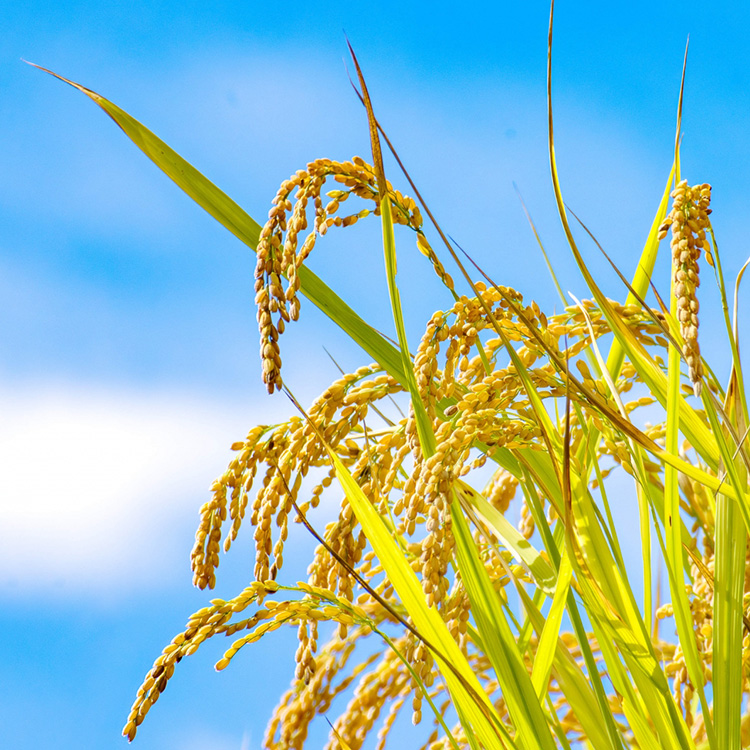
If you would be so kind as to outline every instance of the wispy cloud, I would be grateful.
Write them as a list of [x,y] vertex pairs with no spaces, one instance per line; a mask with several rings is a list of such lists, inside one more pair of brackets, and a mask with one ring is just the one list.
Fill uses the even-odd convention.
[[[20,388],[0,387],[0,554],[0,596],[46,593],[105,594],[115,586],[121,591],[136,583],[140,588],[163,584],[174,572],[176,559],[184,566],[184,531],[194,523],[198,507],[208,497],[207,488],[214,477],[223,471],[229,457],[228,445],[249,428],[246,410],[184,394],[37,385]],[[262,411],[255,409],[252,421],[262,421]]]

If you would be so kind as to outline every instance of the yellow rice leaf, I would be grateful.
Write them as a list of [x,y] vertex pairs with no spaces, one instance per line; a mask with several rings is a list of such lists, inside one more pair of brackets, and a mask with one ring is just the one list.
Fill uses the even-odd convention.
[[628,673],[616,648],[616,644],[608,637],[596,617],[591,617],[591,624],[605,662],[607,666],[607,673],[617,693],[622,696],[623,710],[629,724],[632,729],[639,747],[645,750],[661,750],[661,746],[654,732],[654,728],[649,719],[650,712],[643,699],[632,685]]
[[417,629],[434,650],[437,662],[459,713],[474,730],[478,738],[487,750],[512,747],[512,743],[494,707],[436,609],[428,607],[419,581],[404,557],[387,526],[347,469],[334,452],[329,450],[329,454],[339,480],[358,520],[390,581]]
[[406,384],[410,393],[412,406],[414,412],[418,435],[424,455],[430,456],[436,451],[436,442],[431,422],[420,396],[412,361],[410,357],[399,292],[396,282],[396,255],[390,199],[386,194],[380,202],[382,224],[383,242],[388,285],[397,337],[400,345],[402,370],[405,376]]
[[[625,710],[632,728],[637,731],[639,743],[644,746],[674,750],[694,750],[694,744],[683,718],[677,710],[666,678],[654,654],[650,643],[644,643],[640,632],[625,621],[605,595],[592,574],[583,569],[581,563],[587,553],[571,556],[583,598],[593,625],[597,625],[601,632],[597,636],[603,655],[609,650],[606,644],[611,643],[615,644],[627,668],[616,688],[623,697]],[[612,651],[606,660],[613,682],[612,667],[618,660],[618,656]],[[627,694],[631,691],[623,682],[629,685],[628,674],[635,683],[638,692]],[[658,744],[654,741],[649,722],[652,722],[658,736]]]
[[[587,738],[594,750],[620,748],[619,742],[611,741],[607,735],[605,727],[607,722],[601,713],[588,676],[583,671],[562,640],[557,637],[554,653],[552,670],[569,705],[581,723]],[[525,610],[537,634],[541,634],[545,623],[544,618],[522,585],[517,589]]]
[[[713,675],[714,721],[717,748],[739,747],[741,738],[740,726],[743,697],[743,589],[745,578],[745,558],[747,534],[746,505],[735,501],[720,492],[716,502],[715,559],[713,615],[713,646],[714,670]],[[747,484],[747,469],[730,449],[708,394],[704,395],[704,403],[722,452],[723,466],[732,485],[744,498]],[[743,400],[737,370],[733,368],[728,389],[724,411],[734,423],[735,431],[744,433]]]
[[459,502],[480,516],[488,527],[506,547],[527,569],[531,574],[539,587],[547,594],[552,595],[556,590],[557,577],[554,570],[535,548],[505,517],[500,511],[489,503],[483,495],[460,479],[455,486]]
[[409,350],[401,305],[400,294],[396,283],[397,263],[390,198],[388,194],[377,123],[363,73],[350,43],[349,48],[361,86],[361,97],[367,112],[371,146],[379,196],[386,275],[394,322],[401,352],[402,368],[411,397],[418,435],[424,455],[429,456],[434,453],[436,446],[432,425],[420,396]]
[[[547,727],[544,713],[534,694],[528,674],[486,570],[480,559],[459,506],[455,503],[451,506],[459,567],[491,662],[499,679],[512,721],[515,725],[517,742],[522,748],[554,750],[555,744]],[[421,445],[425,456],[433,455],[435,448],[435,439],[432,427],[419,393],[408,348],[399,292],[396,283],[397,266],[390,201],[385,189],[386,185],[377,127],[365,81],[355,55],[349,46],[362,88],[362,97],[367,110],[374,163],[378,180],[386,271],[393,315]]]
[[471,603],[471,607],[485,651],[494,669],[512,721],[516,730],[516,742],[521,748],[555,750],[555,745],[540,701],[536,695],[528,672],[503,610],[500,600],[479,554],[458,502],[454,500],[451,509],[458,567]]
[[[686,750],[694,747],[682,715],[677,711],[668,683],[654,652],[650,637],[638,612],[631,589],[621,575],[602,533],[584,490],[572,494],[575,521],[568,535],[569,552],[583,600],[592,623],[597,623],[602,632],[598,639],[603,655],[607,648],[604,643],[610,642],[616,645],[637,688],[637,694],[632,695],[625,704],[633,729],[638,725],[644,732],[648,726],[647,716],[653,723],[659,738],[659,747]],[[629,680],[625,674],[617,690],[624,696]],[[613,652],[606,661],[610,670],[618,658]],[[643,744],[648,741],[643,737],[638,739]]]
[[561,560],[554,597],[538,645],[532,672],[532,682],[537,695],[541,700],[546,693],[555,653],[559,633],[565,609],[565,604],[570,586],[572,574],[572,567],[566,550]]
[[[698,694],[710,747],[715,747],[714,729],[708,701],[705,693],[702,663],[695,638],[695,625],[684,583],[685,576],[680,509],[680,502],[677,471],[672,465],[666,465],[664,473],[664,513],[668,577],[676,627],[688,674]],[[666,413],[666,440],[665,451],[677,456],[679,448],[679,426],[680,380],[681,352],[675,347],[671,347],[668,356],[668,380]],[[678,308],[674,289],[675,282],[673,276],[671,298],[671,313],[674,317]]]
[[[603,654],[605,649],[601,639],[609,639],[615,643],[637,687],[638,695],[631,702],[634,723],[646,730],[647,722],[641,720],[640,698],[648,708],[647,717],[652,721],[662,747],[674,750],[692,748],[693,744],[683,718],[676,708],[665,676],[654,653],[650,636],[640,616],[624,570],[620,569],[613,557],[599,522],[594,504],[585,481],[571,472],[569,458],[570,442],[569,413],[566,413],[563,474],[562,479],[565,510],[566,544],[579,588],[592,624],[598,623],[603,632],[599,638]],[[617,659],[617,655],[610,653],[610,659]]]
[[[648,290],[656,259],[659,245],[658,230],[666,215],[671,187],[674,177],[674,164],[671,170],[659,205],[638,263],[632,283],[632,290],[643,300]],[[615,339],[610,349],[607,360],[608,369],[616,379],[620,373],[624,359],[624,351],[619,340]],[[638,303],[637,297],[630,291],[626,300],[626,305]]]
[[[548,85],[547,89],[548,111],[548,145],[553,189],[560,217],[569,247],[586,282],[608,323],[616,339],[623,348],[645,384],[653,395],[665,407],[667,402],[667,380],[660,368],[616,312],[609,300],[596,283],[579,250],[571,231],[561,190],[557,168],[555,154],[551,89],[551,26],[548,62]],[[678,410],[680,428],[685,435],[711,468],[716,468],[719,457],[715,439],[696,413],[684,399],[679,399]]]
[[713,713],[717,748],[740,747],[740,730],[743,695],[743,657],[743,587],[745,572],[745,550],[746,530],[736,502],[721,494],[717,497],[715,571],[715,589],[713,607],[713,652],[715,665],[713,675]]
[[[609,301],[596,284],[587,269],[583,272],[590,289],[594,295],[616,338],[622,346],[652,395],[665,407],[667,403],[667,379],[657,363],[648,353],[629,328],[619,317]],[[680,398],[676,407],[679,418],[679,426],[691,443],[711,467],[715,469],[718,459],[718,452],[715,439],[695,411],[684,398]],[[580,267],[585,268],[585,264],[576,247],[574,253]]]

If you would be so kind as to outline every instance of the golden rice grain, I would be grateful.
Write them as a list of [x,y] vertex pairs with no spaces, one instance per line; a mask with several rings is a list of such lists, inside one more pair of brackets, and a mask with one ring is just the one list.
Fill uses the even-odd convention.
[[[413,413],[403,416],[389,404],[390,397],[403,398],[404,387],[374,364],[341,376],[308,408],[309,422],[298,417],[252,430],[244,440],[232,443],[233,457],[202,509],[192,559],[195,585],[212,588],[221,545],[228,549],[250,524],[255,548],[255,582],[233,600],[216,599],[189,619],[185,629],[165,648],[145,678],[123,732],[130,738],[173,674],[176,663],[219,634],[235,638],[215,667],[225,670],[239,650],[285,626],[296,628],[299,640],[292,684],[275,710],[262,745],[269,750],[303,749],[311,722],[347,690],[351,698],[333,725],[344,741],[356,750],[375,731],[382,748],[402,707],[410,704],[413,722],[427,724],[434,717],[425,704],[425,693],[445,712],[449,703],[433,654],[394,615],[402,606],[364,535],[347,497],[332,490],[334,475],[321,434],[375,507],[388,520],[410,566],[420,578],[426,602],[435,606],[504,720],[510,720],[490,663],[471,641],[471,605],[459,575],[454,572],[454,547],[449,506],[456,480],[471,477],[503,451],[545,451],[541,431],[523,382],[494,327],[497,323],[523,363],[540,399],[553,413],[558,399],[570,398],[605,435],[594,450],[624,462],[623,446],[580,392],[568,390],[564,372],[551,361],[548,352],[576,361],[590,341],[586,318],[576,306],[548,318],[511,289],[477,286],[482,299],[459,297],[449,310],[437,312],[429,322],[414,357],[417,386],[434,430],[436,453],[426,458],[420,447]],[[360,159],[341,165],[321,160],[283,185],[263,233],[265,249],[258,263],[259,318],[266,332],[263,349],[270,384],[278,388],[278,337],[284,322],[298,315],[296,267],[310,253],[317,235],[345,220],[336,214],[353,196],[376,199],[372,172]],[[324,538],[309,563],[308,578],[289,591],[281,584],[290,517],[298,520],[295,503]],[[474,529],[478,553],[501,599],[514,576],[521,585],[532,580],[505,550]],[[517,477],[497,467],[483,494],[502,513],[515,501],[521,504],[521,531],[528,538],[536,531],[526,495]],[[612,303],[616,312],[643,345],[656,347],[663,328],[644,312]],[[387,646],[364,659],[355,647],[375,626],[389,633],[424,687]],[[571,742],[582,741],[577,716],[562,708],[560,687],[552,676],[548,690]],[[691,485],[684,495],[696,523],[710,524],[709,498]],[[421,218],[410,200],[393,190],[393,204],[414,230]],[[608,335],[609,325],[595,304],[584,302],[596,337]],[[711,623],[697,605],[699,647],[710,654]],[[578,452],[588,423],[572,413],[571,446]],[[626,363],[616,386],[623,393],[639,380],[635,369]],[[673,678],[683,666],[668,645],[658,640],[659,655],[671,664]],[[602,383],[585,365],[578,366],[586,390],[600,392]],[[582,651],[574,635],[560,635],[572,659],[582,660]],[[323,177],[332,176],[342,186],[322,204]],[[543,495],[538,498],[545,516],[555,519],[555,507]],[[661,480],[661,466],[648,460],[645,465],[655,483]],[[428,725],[428,748],[447,748]],[[321,499],[328,490],[332,497],[324,529]],[[703,575],[693,570],[696,591],[707,597]],[[529,335],[528,321],[543,331],[543,345]],[[315,206],[314,226],[308,229],[304,205]],[[528,669],[538,642],[531,634],[527,651]],[[653,439],[663,439],[663,424],[650,429]],[[461,747],[467,742],[459,725],[453,731]],[[628,414],[642,405],[639,395],[627,405]],[[683,709],[691,686],[680,682]],[[418,231],[419,248],[436,264]],[[593,637],[590,644],[597,659],[602,658]],[[376,598],[358,584],[364,578]],[[332,734],[327,747],[339,748]],[[662,607],[660,618],[672,615]]]
[[709,242],[705,234],[710,225],[709,217],[710,213],[711,185],[705,184],[689,187],[684,179],[672,192],[673,204],[672,209],[659,229],[659,239],[665,237],[670,226],[672,234],[671,242],[673,275],[673,287],[677,305],[677,315],[683,340],[683,355],[688,366],[689,376],[696,397],[701,396],[703,369],[698,342],[698,310],[697,289],[700,283],[698,261],[703,250],[706,254],[707,260],[713,266]]

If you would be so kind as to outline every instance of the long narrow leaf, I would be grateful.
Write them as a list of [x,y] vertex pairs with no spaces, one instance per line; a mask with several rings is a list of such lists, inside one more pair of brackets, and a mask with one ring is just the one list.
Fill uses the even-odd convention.
[[[562,640],[558,638],[554,655],[553,672],[563,693],[579,719],[589,741],[596,750],[608,748],[621,748],[621,744],[616,738],[616,730],[606,700],[597,701],[591,686],[592,680],[584,674],[575,659],[570,653]],[[523,587],[519,585],[518,592],[534,630],[541,636],[544,626],[544,618]],[[589,649],[588,639],[583,639],[582,644],[584,653]],[[568,602],[575,602],[569,589]],[[604,715],[598,708],[604,707]],[[607,735],[611,726],[611,738]],[[595,664],[592,656],[591,663]]]
[[505,517],[501,512],[487,501],[483,495],[463,481],[459,481],[456,488],[457,495],[460,503],[481,517],[489,528],[503,544],[528,570],[541,590],[552,596],[556,589],[557,577],[551,566],[533,546]]
[[[714,722],[716,729],[716,747],[738,749],[741,745],[741,713],[743,697],[742,683],[743,621],[744,606],[743,597],[747,540],[747,521],[743,519],[744,506],[720,493],[716,502],[716,515],[713,626],[714,669],[713,674]],[[737,371],[732,369],[725,410],[740,430],[744,427],[743,406],[739,392]],[[719,440],[730,483],[736,487],[746,484],[747,472],[741,462],[730,454],[721,434]],[[721,430],[711,408],[708,415],[717,430]]]
[[362,88],[362,98],[367,112],[373,160],[377,181],[381,218],[384,253],[387,281],[394,322],[401,353],[403,371],[411,398],[420,443],[425,456],[431,456],[436,449],[436,442],[430,421],[420,395],[409,351],[401,304],[400,294],[396,283],[397,263],[390,198],[388,194],[377,123],[363,73],[353,49],[349,43],[349,48]]
[[[226,194],[141,123],[115,104],[93,91],[50,70],[29,63],[82,92],[106,112],[140,150],[179,187],[202,208],[246,245],[255,251],[261,230],[260,225]],[[400,353],[346,304],[310,269],[303,265],[298,270],[302,293],[338,325],[376,361],[399,382],[407,385]]]
[[[704,677],[697,645],[693,620],[685,587],[684,555],[682,545],[680,514],[680,503],[677,472],[673,466],[667,465],[664,474],[664,511],[669,582],[677,632],[684,656],[689,677],[698,692],[710,747],[716,747],[710,711],[704,688]],[[680,380],[681,352],[673,346],[669,349],[666,427],[666,450],[674,455],[678,454],[679,428]],[[671,315],[676,318],[677,300],[674,290],[675,281],[673,276],[671,299]]]
[[358,520],[390,581],[419,632],[437,649],[437,662],[459,712],[465,715],[481,741],[488,750],[510,746],[508,739],[502,737],[500,730],[502,724],[495,709],[436,609],[428,607],[419,582],[388,528],[345,466],[332,450],[329,454],[339,480]]
[[562,558],[558,576],[558,582],[550,609],[539,642],[532,672],[532,681],[538,697],[542,698],[547,689],[547,685],[552,667],[556,643],[565,610],[565,605],[570,585],[572,573],[572,567],[567,552]]
[[506,704],[516,729],[516,742],[521,748],[555,750],[555,745],[548,727],[545,715],[535,693],[530,677],[503,612],[498,595],[480,558],[458,501],[454,500],[451,509],[459,570],[471,602],[472,610],[488,656],[498,678]]

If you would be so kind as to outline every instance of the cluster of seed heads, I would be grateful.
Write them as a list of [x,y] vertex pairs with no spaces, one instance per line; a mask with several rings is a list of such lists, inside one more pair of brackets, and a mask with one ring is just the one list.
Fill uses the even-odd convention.
[[711,185],[703,184],[690,187],[684,179],[672,193],[673,207],[659,229],[659,239],[663,239],[671,225],[672,236],[671,241],[674,292],[677,303],[677,314],[683,339],[683,353],[689,369],[689,378],[693,385],[695,395],[699,397],[702,387],[703,369],[698,341],[698,309],[697,289],[700,283],[698,262],[702,251],[705,251],[707,263],[713,265],[710,243],[706,235],[710,225],[709,217],[710,213]]
[[[522,468],[529,452],[547,450],[525,384],[504,349],[509,341],[547,411],[554,414],[562,398],[574,401],[570,422],[571,456],[586,452],[592,423],[601,435],[594,454],[633,472],[629,445],[567,380],[550,355],[577,365],[583,390],[606,397],[607,385],[580,357],[594,339],[612,332],[600,310],[590,300],[547,318],[535,303],[525,304],[521,295],[509,288],[476,285],[478,297],[459,296],[426,239],[416,204],[388,185],[395,220],[414,229],[419,247],[454,296],[455,305],[431,318],[414,356],[416,383],[435,437],[436,452],[426,459],[420,448],[413,411],[405,416],[388,401],[405,395],[403,386],[375,363],[339,377],[308,409],[306,420],[296,416],[280,424],[257,426],[231,447],[236,453],[227,471],[212,485],[212,498],[204,504],[191,558],[195,585],[213,589],[222,545],[227,552],[247,518],[254,531],[256,580],[234,600],[216,600],[192,617],[147,673],[123,732],[130,740],[181,660],[212,636],[241,634],[215,666],[225,669],[240,648],[285,625],[296,629],[298,642],[293,682],[276,707],[262,744],[268,750],[304,750],[311,722],[350,688],[351,699],[334,723],[326,750],[346,746],[360,750],[379,722],[376,750],[382,750],[400,712],[407,706],[416,725],[423,721],[427,699],[444,721],[450,717],[451,701],[432,652],[396,615],[404,609],[360,527],[346,496],[341,497],[337,516],[326,525],[308,570],[308,580],[286,590],[303,597],[273,602],[266,598],[284,589],[275,580],[282,567],[290,520],[318,523],[322,494],[334,482],[327,449],[333,450],[392,529],[412,570],[420,577],[426,602],[435,607],[504,721],[511,720],[491,663],[470,637],[473,625],[470,601],[460,575],[453,568],[454,543],[449,508],[454,492],[476,492],[468,484],[473,472],[501,455],[513,455],[519,470],[497,467],[483,490],[487,500],[504,515],[516,502],[519,532],[530,539],[544,523],[559,523],[561,514],[554,501]],[[264,380],[270,392],[281,386],[278,338],[286,323],[299,315],[299,269],[319,237],[331,226],[349,226],[371,211],[367,209],[343,218],[335,214],[352,194],[378,204],[374,170],[357,157],[346,164],[319,159],[281,185],[259,243],[256,288]],[[700,359],[697,347],[697,260],[702,247],[706,253],[710,187],[680,184],[673,194],[675,205],[659,231],[662,238],[672,225],[676,291],[686,355],[693,383],[700,383]],[[472,532],[480,558],[497,593],[507,602],[506,585],[531,583],[530,574],[478,526]],[[706,542],[688,594],[694,607],[698,643],[711,680],[710,584],[701,571],[713,569],[713,545]],[[682,653],[654,634],[654,650],[666,663],[676,697],[697,742],[706,732],[692,712],[693,695]],[[694,537],[712,538],[714,503],[700,483],[679,475],[686,516],[694,519]],[[612,302],[614,311],[644,346],[667,348],[661,316]],[[547,688],[561,729],[572,744],[584,742],[585,733],[553,671]],[[586,670],[582,645],[572,633],[561,633],[559,649]],[[624,395],[640,380],[634,366],[626,361],[615,386]],[[448,750],[437,717],[421,750]],[[392,645],[360,652],[356,645],[374,633],[387,633]],[[644,458],[641,464],[654,488],[663,482],[663,466]],[[523,657],[530,672],[539,641],[532,632]],[[331,202],[324,207],[321,192],[328,176],[345,187],[328,193]],[[623,406],[626,414],[653,401],[638,395]],[[450,729],[460,748],[470,746],[460,723]],[[298,236],[307,229],[307,204],[314,207],[313,227],[299,247]],[[664,424],[643,428],[654,441],[664,440]],[[623,714],[622,697],[607,695],[614,714]],[[594,636],[587,634],[588,645],[601,664],[601,652]],[[672,608],[665,604],[658,617],[670,617]],[[323,622],[330,637],[319,645]],[[257,608],[249,618],[243,612],[252,604]],[[750,605],[750,576],[745,594]]]
[[[334,450],[381,513],[392,518],[412,569],[420,576],[426,600],[435,605],[476,672],[484,677],[490,693],[499,691],[486,657],[470,648],[467,632],[471,617],[470,603],[460,578],[452,575],[453,539],[448,508],[451,486],[466,480],[487,461],[487,452],[476,457],[475,446],[480,441],[486,451],[544,449],[526,392],[513,365],[504,360],[504,347],[491,326],[487,308],[516,349],[542,399],[565,397],[565,384],[518,318],[517,311],[543,329],[548,345],[575,359],[589,343],[586,318],[577,306],[547,319],[534,303],[525,306],[522,296],[510,288],[487,288],[476,286],[483,299],[459,297],[450,309],[433,315],[413,358],[417,383],[436,438],[436,453],[426,460],[419,448],[413,415],[387,417],[389,398],[403,393],[403,387],[374,364],[345,375],[330,385],[308,410],[309,423],[297,416],[280,425],[256,427],[232,447],[236,454],[226,473],[213,486],[213,498],[204,506],[193,557],[196,584],[212,588],[223,536],[225,550],[237,537],[247,510],[255,538],[257,580],[276,577],[281,569],[289,519],[295,517],[292,499],[312,522],[323,492],[332,482],[327,454],[320,436]],[[308,570],[310,585],[363,608],[374,621],[395,631],[394,642],[409,661],[413,674],[386,648],[376,662],[359,663],[354,698],[333,726],[351,748],[359,748],[387,702],[393,703],[378,732],[380,748],[400,710],[411,710],[413,723],[424,721],[426,696],[447,710],[449,704],[432,653],[368,595],[329,553],[330,548],[350,564],[382,598],[398,608],[398,598],[373,553],[344,495],[336,518],[324,528],[327,546],[319,545]],[[295,626],[299,640],[294,683],[282,699],[269,726],[264,747],[302,750],[310,723],[355,677],[340,675],[355,643],[368,632],[340,617],[331,640],[321,645],[314,613],[308,621],[284,615],[284,622]],[[476,545],[498,590],[509,584],[508,569],[523,581],[526,573],[479,535]],[[504,513],[519,489],[519,479],[498,468],[485,489],[486,498]],[[617,312],[643,344],[653,345],[661,329],[637,307],[618,307]],[[606,320],[591,302],[583,303],[596,337],[609,333]],[[535,522],[522,496],[520,532],[531,537]],[[625,394],[636,379],[635,369],[626,367],[617,387]],[[311,489],[302,481],[313,470],[327,472]],[[574,448],[583,440],[583,427],[574,421],[572,440]],[[434,731],[425,747],[443,748]],[[593,389],[600,387],[586,367],[586,384]],[[575,737],[575,720],[571,715],[565,722]],[[490,366],[487,370],[477,348],[480,343]],[[631,411],[643,402],[639,397],[626,407]],[[328,747],[338,747],[334,734]]]
[[[324,235],[331,226],[346,227],[371,214],[380,214],[375,169],[358,156],[349,162],[340,162],[324,159],[314,161],[282,183],[274,199],[258,243],[255,277],[255,298],[260,335],[260,350],[263,378],[269,393],[281,388],[279,337],[289,322],[298,319],[300,310],[299,292],[301,284],[298,271],[313,250],[317,237]],[[420,252],[429,258],[437,274],[450,289],[454,283],[445,271],[422,231],[422,216],[414,200],[396,190],[388,182],[386,192],[391,201],[393,222],[411,227],[417,234],[417,245]],[[341,207],[353,195],[373,204],[372,208],[366,208],[342,217],[337,215]],[[331,190],[325,195],[332,200],[324,205],[322,191],[329,177],[343,185],[344,189]],[[312,214],[312,227],[300,244],[300,236],[309,226],[309,210]]]

